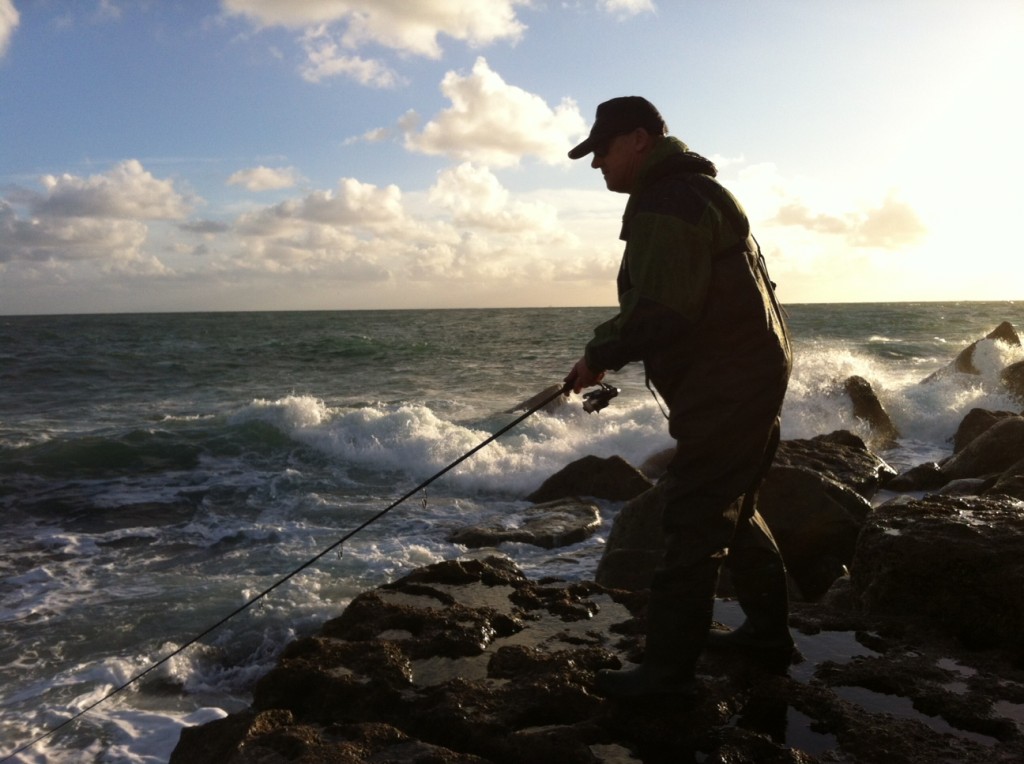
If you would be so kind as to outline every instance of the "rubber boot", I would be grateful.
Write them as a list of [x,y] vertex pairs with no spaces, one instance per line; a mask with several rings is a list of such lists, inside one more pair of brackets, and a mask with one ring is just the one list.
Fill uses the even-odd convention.
[[742,568],[732,571],[737,598],[746,618],[743,624],[733,631],[710,630],[706,645],[713,649],[733,649],[744,650],[787,665],[794,649],[794,642],[788,627],[788,596],[785,567],[780,561],[754,568]]
[[618,670],[602,670],[597,673],[596,691],[607,698],[624,699],[661,695],[689,699],[696,693],[695,667],[712,620],[715,585],[717,581],[718,561],[698,566],[683,595],[653,588],[648,605],[646,645],[642,664],[633,668]]

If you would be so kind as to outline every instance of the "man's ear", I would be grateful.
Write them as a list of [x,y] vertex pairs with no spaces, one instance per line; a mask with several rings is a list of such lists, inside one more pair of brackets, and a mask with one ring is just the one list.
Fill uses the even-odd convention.
[[638,153],[642,153],[647,150],[653,145],[654,139],[652,135],[648,132],[646,128],[638,127],[630,135],[631,145],[632,149]]

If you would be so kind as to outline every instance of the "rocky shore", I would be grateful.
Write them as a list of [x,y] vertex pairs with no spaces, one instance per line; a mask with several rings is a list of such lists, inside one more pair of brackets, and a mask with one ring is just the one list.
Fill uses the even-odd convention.
[[[647,583],[659,556],[660,495],[656,482],[660,458],[635,468],[619,459],[585,458],[553,476],[531,496],[538,502],[518,528],[465,528],[452,538],[468,550],[463,557],[422,568],[360,596],[315,635],[292,643],[255,687],[249,709],[182,732],[172,764],[268,764],[280,762],[556,763],[597,762],[1024,762],[1024,411],[968,411],[955,437],[952,457],[897,473],[875,451],[900,436],[864,379],[851,378],[836,384],[872,431],[868,442],[846,431],[783,443],[759,501],[791,574],[791,626],[799,651],[786,671],[744,656],[706,651],[698,667],[700,691],[691,703],[653,699],[624,705],[593,693],[594,673],[642,658]],[[585,538],[600,526],[600,509],[586,497],[623,501],[593,581],[529,580],[499,548],[507,540],[553,548]],[[730,627],[743,620],[724,574],[715,619]],[[1002,381],[1024,407],[1024,363],[1005,368]],[[972,374],[973,344],[937,374]],[[1020,345],[1015,330],[1005,323],[983,340]]]

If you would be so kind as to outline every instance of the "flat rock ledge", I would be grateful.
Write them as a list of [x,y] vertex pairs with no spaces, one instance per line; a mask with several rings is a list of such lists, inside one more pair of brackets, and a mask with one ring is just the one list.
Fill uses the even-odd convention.
[[[800,653],[785,674],[736,655],[706,652],[698,667],[700,689],[694,701],[652,700],[624,703],[602,699],[592,691],[596,671],[639,660],[643,646],[645,593],[607,589],[593,582],[531,581],[507,558],[494,556],[437,563],[363,594],[313,636],[291,643],[274,669],[256,684],[250,709],[183,732],[170,764],[386,763],[451,764],[566,764],[604,762],[826,762],[983,763],[1024,762],[1024,668],[999,650],[969,651],[909,616],[869,616],[842,604],[855,588],[840,581],[821,603],[795,603],[791,620]],[[734,626],[742,617],[734,603],[719,600],[715,618]]]

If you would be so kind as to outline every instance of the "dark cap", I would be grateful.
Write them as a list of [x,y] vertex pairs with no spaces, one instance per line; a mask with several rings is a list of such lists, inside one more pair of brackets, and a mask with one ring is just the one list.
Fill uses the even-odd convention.
[[630,132],[637,128],[644,128],[653,135],[661,136],[667,134],[667,127],[662,117],[652,103],[639,96],[625,96],[611,99],[602,103],[597,107],[595,120],[588,138],[568,152],[570,159],[578,159],[588,154],[612,137]]

